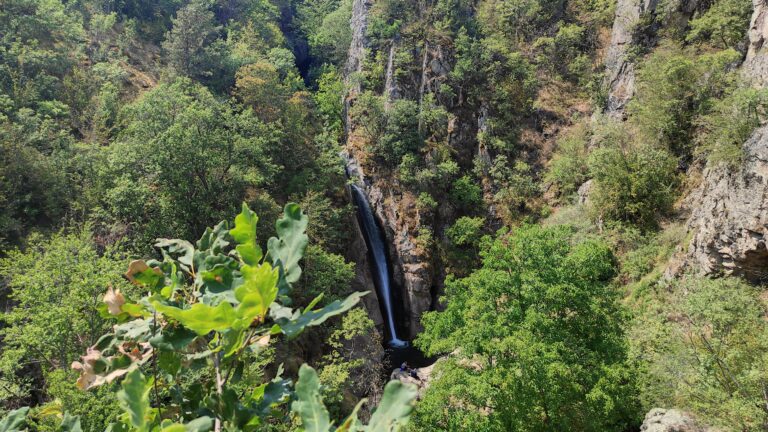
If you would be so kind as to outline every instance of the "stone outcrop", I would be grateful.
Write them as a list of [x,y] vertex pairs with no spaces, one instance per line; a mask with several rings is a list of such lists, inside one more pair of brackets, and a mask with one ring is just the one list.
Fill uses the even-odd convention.
[[402,371],[398,368],[393,370],[390,376],[390,380],[398,380],[405,383],[415,385],[418,389],[418,395],[419,399],[424,395],[433,377],[433,371],[437,363],[432,363],[434,364],[424,367],[418,368],[414,368],[417,377],[415,379],[409,372]]
[[768,281],[768,251],[765,246],[768,235],[768,125],[757,129],[744,145],[745,156],[743,165],[738,169],[729,169],[725,167],[708,168],[704,170],[702,185],[687,198],[692,209],[688,227],[693,236],[688,248],[685,265],[695,272],[710,275],[723,274],[741,276],[756,283]]
[[768,35],[768,4],[763,0],[753,0],[753,12],[748,33],[749,39],[748,51],[744,62],[742,66],[742,76],[754,84],[764,86],[768,83],[768,56],[765,51],[768,49],[765,45]]
[[365,54],[366,40],[365,36],[367,29],[368,12],[371,6],[371,0],[353,0],[352,9],[352,15],[350,21],[350,25],[352,33],[351,43],[348,52],[344,73],[346,84],[351,87],[349,90],[351,94],[356,94],[360,92],[360,84],[356,80],[350,79],[353,75],[361,71]]
[[[687,247],[671,263],[665,275],[669,278],[686,271],[707,275],[729,275],[740,276],[754,283],[768,282],[768,251],[766,245],[768,234],[768,126],[763,126],[755,130],[743,146],[743,163],[737,168],[720,166],[707,168],[703,171],[701,184],[686,200],[686,206],[690,211],[688,229],[692,237]],[[750,26],[748,52],[740,72],[756,87],[768,86],[768,52],[763,45],[768,35],[768,6],[764,0],[753,0],[754,10]]]
[[670,409],[655,408],[647,413],[640,429],[641,432],[715,432],[715,430],[703,425],[698,422],[691,416],[678,410]]
[[612,31],[611,40],[605,60],[606,74],[606,85],[608,89],[608,97],[606,112],[612,115],[620,116],[623,112],[625,106],[634,94],[635,90],[635,65],[630,57],[631,49],[635,44],[634,30],[644,14],[653,13],[657,5],[657,0],[618,0]]

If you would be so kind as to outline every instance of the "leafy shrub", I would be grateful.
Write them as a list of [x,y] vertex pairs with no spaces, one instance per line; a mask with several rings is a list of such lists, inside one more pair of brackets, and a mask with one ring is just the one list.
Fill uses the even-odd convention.
[[588,163],[588,138],[587,134],[588,130],[586,124],[582,124],[558,140],[557,149],[552,158],[545,179],[556,184],[562,196],[569,196],[577,191],[578,187],[588,179],[589,172]]
[[354,410],[354,405],[348,402],[357,399],[351,395],[360,394],[377,395],[384,367],[378,359],[381,355],[381,338],[366,310],[357,306],[343,316],[341,322],[334,327],[326,342],[332,351],[321,359],[321,370],[319,375],[323,388],[324,401],[329,405],[329,410],[334,417],[340,417],[343,412],[349,413]]
[[533,176],[533,172],[528,164],[520,160],[515,161],[513,166],[504,155],[495,158],[489,174],[499,186],[498,190],[494,196],[494,200],[498,205],[498,210],[501,217],[508,224],[514,223],[525,210],[532,206],[532,198],[538,194],[539,187]]
[[421,192],[417,198],[416,202],[416,206],[419,211],[423,211],[428,212],[434,211],[438,206],[438,202],[427,192]]
[[477,184],[478,182],[469,175],[465,175],[454,181],[451,189],[449,193],[452,200],[461,207],[467,209],[476,209],[483,204],[483,197],[482,188]]
[[696,139],[700,151],[708,155],[710,163],[722,163],[733,167],[740,164],[742,157],[742,146],[756,128],[761,125],[768,107],[768,91],[746,87],[738,89],[721,100],[715,101],[709,113],[697,119],[699,130]]
[[[0,353],[0,400],[14,400],[29,403],[33,390],[52,385],[56,378],[48,376],[65,368],[112,326],[107,319],[94,312],[107,285],[130,292],[125,283],[121,282],[120,274],[126,263],[115,250],[100,256],[87,228],[79,232],[54,234],[46,239],[36,233],[27,238],[27,250],[9,250],[5,258],[0,259],[0,278],[6,281],[14,307],[0,316],[0,337],[3,347]],[[70,407],[72,400],[63,400]]]
[[[147,294],[136,302],[131,301],[134,296],[109,287],[99,314],[117,321],[110,331],[94,341],[79,362],[72,362],[72,368],[81,372],[76,384],[82,389],[94,388],[122,379],[116,396],[123,413],[108,430],[138,431],[161,430],[233,430],[256,431],[270,424],[291,421],[285,407],[288,402],[305,429],[327,430],[331,428],[330,416],[322,401],[319,379],[315,370],[304,364],[294,389],[290,380],[282,377],[282,368],[278,368],[277,376],[268,382],[254,382],[246,389],[239,381],[248,365],[259,364],[259,358],[277,335],[295,338],[307,327],[316,326],[352,308],[365,293],[356,293],[318,308],[322,296],[318,296],[306,308],[292,309],[289,295],[302,274],[299,264],[308,240],[305,233],[307,218],[295,204],[287,204],[283,217],[275,224],[278,237],[269,238],[267,255],[263,254],[256,240],[257,216],[243,203],[243,209],[231,226],[225,221],[207,230],[195,246],[184,240],[160,239],[156,246],[163,250],[163,261],[132,261],[125,276]],[[379,409],[371,416],[368,427],[391,431],[407,419],[416,395],[415,388],[394,380],[386,386]],[[15,423],[11,430],[21,429],[27,410],[22,409],[1,422]],[[345,424],[360,424],[355,410]],[[80,422],[65,415],[65,422]],[[71,274],[80,274],[75,266]]]
[[765,319],[768,309],[762,291],[736,278],[711,279],[687,277],[668,287],[634,324],[631,336],[633,356],[641,366],[640,382],[645,407],[662,406],[678,406],[691,410],[710,424],[729,430],[761,430],[768,420],[768,413],[765,409],[765,377],[768,372],[766,357],[768,350],[768,323]]
[[482,236],[482,228],[484,224],[484,218],[480,217],[469,217],[463,216],[456,220],[457,221],[446,230],[446,235],[455,246],[477,246]]
[[419,134],[418,113],[418,106],[415,101],[401,99],[393,102],[390,108],[385,115],[385,125],[383,133],[374,147],[374,154],[381,158],[391,166],[396,166],[406,154],[415,153],[422,148],[423,142]]
[[630,124],[634,125],[642,135],[641,139],[649,143],[658,143],[679,155],[689,155],[694,119],[706,111],[709,101],[714,97],[719,97],[733,87],[735,79],[731,66],[741,57],[734,49],[698,56],[673,46],[664,46],[655,50],[640,66],[637,76],[637,96],[629,103]]
[[305,260],[305,272],[302,272],[302,291],[296,294],[302,299],[298,304],[305,304],[321,294],[327,299],[332,301],[337,299],[341,299],[350,293],[350,285],[355,275],[354,268],[354,263],[347,262],[342,256],[328,252],[316,245],[310,245],[307,249]]
[[611,145],[594,150],[589,158],[590,174],[596,182],[589,199],[600,217],[610,220],[625,221],[635,223],[642,227],[649,228],[656,226],[658,217],[667,214],[671,209],[675,199],[678,181],[676,160],[666,151],[645,146],[625,150],[616,145]]

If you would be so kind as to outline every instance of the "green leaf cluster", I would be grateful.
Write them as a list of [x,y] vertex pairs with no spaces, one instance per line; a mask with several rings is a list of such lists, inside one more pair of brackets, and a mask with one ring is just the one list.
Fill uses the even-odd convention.
[[[290,401],[306,430],[329,430],[331,422],[319,396],[319,385],[315,371],[307,366],[301,368],[295,394],[290,387],[290,381],[279,376],[245,395],[237,392],[233,377],[241,375],[247,356],[256,356],[267,348],[272,338],[281,334],[293,339],[308,327],[320,325],[328,319],[351,309],[365,293],[356,293],[318,308],[322,294],[303,309],[291,309],[289,296],[301,273],[299,264],[307,244],[307,217],[296,204],[288,204],[276,228],[278,236],[268,239],[268,253],[263,257],[256,241],[256,214],[244,204],[232,227],[225,221],[207,230],[195,246],[186,241],[161,239],[156,245],[162,250],[163,261],[132,261],[125,276],[147,295],[132,302],[118,291],[111,290],[104,296],[105,316],[112,316],[117,322],[111,332],[100,337],[72,367],[80,372],[78,387],[88,389],[122,379],[117,398],[124,413],[108,430],[141,432],[231,430],[254,431],[271,422],[286,419],[274,415]],[[362,429],[355,413],[343,423],[339,430],[393,430],[406,420],[415,397],[415,389],[398,383],[388,387],[381,405],[366,428]],[[186,370],[204,372],[198,385],[184,386]],[[3,422],[16,425],[27,412],[15,412]]]
[[547,430],[620,431],[637,421],[640,413],[633,373],[627,362],[627,349],[624,339],[624,314],[617,301],[617,292],[610,282],[616,273],[615,260],[607,245],[593,239],[574,244],[569,227],[522,226],[510,234],[501,234],[482,251],[482,267],[464,278],[447,279],[444,311],[426,313],[422,320],[425,328],[416,343],[429,354],[452,353],[439,363],[422,402],[417,407],[413,422],[416,430],[458,430],[471,427],[475,430],[499,431],[508,430],[526,431]]

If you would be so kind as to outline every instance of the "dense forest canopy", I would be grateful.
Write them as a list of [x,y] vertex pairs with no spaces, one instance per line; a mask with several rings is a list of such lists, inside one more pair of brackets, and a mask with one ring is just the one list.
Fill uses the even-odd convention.
[[[652,408],[677,409],[693,422],[731,431],[768,431],[768,319],[766,226],[734,227],[750,248],[738,263],[731,243],[707,264],[682,262],[699,235],[688,218],[720,185],[728,190],[764,184],[763,130],[768,102],[767,77],[746,67],[764,60],[754,34],[768,27],[766,5],[748,0],[178,0],[0,0],[0,432],[23,431],[559,431],[635,431]],[[363,239],[349,184],[364,192],[383,237],[397,322],[387,328],[380,283],[371,276],[371,242]],[[395,325],[413,346],[394,350],[384,342]],[[748,215],[742,207],[723,217],[719,204],[703,211],[711,218]],[[753,220],[766,221],[764,205]],[[408,355],[420,364],[398,363]]]

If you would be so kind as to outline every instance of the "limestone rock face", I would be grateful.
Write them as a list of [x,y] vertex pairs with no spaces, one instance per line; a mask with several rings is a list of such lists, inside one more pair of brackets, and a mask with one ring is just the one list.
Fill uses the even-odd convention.
[[[362,66],[362,62],[365,56],[366,38],[368,11],[372,2],[369,0],[353,0],[352,9],[352,15],[350,21],[350,25],[352,32],[352,38],[345,67],[344,75],[348,86],[354,83],[349,79],[353,74],[361,71]],[[350,92],[356,94],[360,92],[360,86],[358,81],[354,87],[350,89]]]
[[744,145],[745,161],[741,168],[735,170],[722,167],[704,170],[702,186],[690,196],[689,200],[693,209],[688,223],[689,231],[694,234],[687,251],[687,265],[702,274],[724,274],[742,276],[753,282],[762,282],[768,279],[768,251],[765,246],[768,235],[768,125],[757,129]]
[[763,0],[753,0],[753,12],[748,33],[749,39],[748,51],[744,62],[742,66],[742,74],[746,79],[754,84],[763,86],[768,84],[768,55],[766,55],[766,50],[765,43],[768,38],[768,4]]
[[688,414],[672,409],[655,408],[648,412],[641,426],[640,431],[645,432],[714,432],[714,430],[700,424]]
[[657,6],[658,0],[618,0],[612,31],[611,40],[605,60],[606,74],[606,84],[609,91],[606,112],[613,115],[620,115],[623,111],[625,106],[634,94],[635,90],[635,75],[634,64],[629,57],[629,53],[634,43],[633,30],[644,14],[653,12]]

